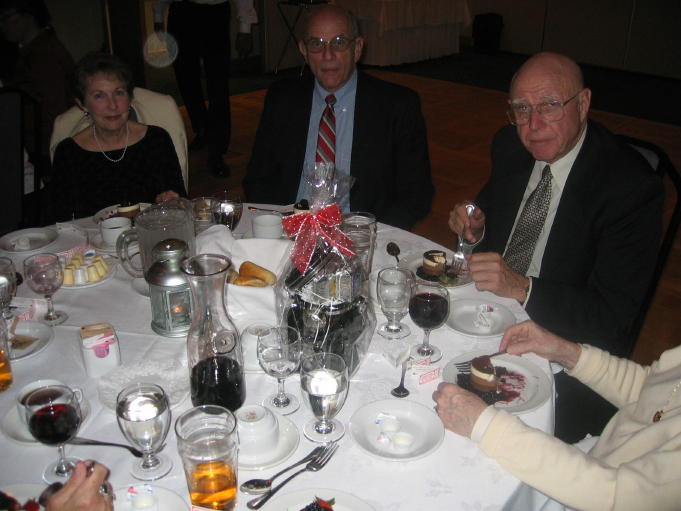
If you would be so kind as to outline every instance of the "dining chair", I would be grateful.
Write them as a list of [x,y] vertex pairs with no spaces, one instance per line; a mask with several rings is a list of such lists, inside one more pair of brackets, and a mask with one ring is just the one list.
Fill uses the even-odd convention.
[[644,140],[619,134],[618,138],[629,145],[643,156],[650,165],[653,170],[662,180],[669,179],[675,190],[675,203],[668,221],[664,230],[653,273],[638,313],[629,332],[630,346],[634,346],[637,340],[656,291],[657,286],[665,267],[666,262],[670,254],[681,220],[681,176],[666,153],[656,145]]
[[[175,100],[170,96],[135,86],[133,93],[131,118],[143,124],[159,126],[168,132],[174,145],[178,158],[186,191],[189,193],[189,185],[187,147],[187,138],[183,120]],[[76,134],[92,124],[91,117],[86,117],[78,107],[74,106],[56,118],[50,144],[50,158],[52,162],[57,145],[63,140]]]

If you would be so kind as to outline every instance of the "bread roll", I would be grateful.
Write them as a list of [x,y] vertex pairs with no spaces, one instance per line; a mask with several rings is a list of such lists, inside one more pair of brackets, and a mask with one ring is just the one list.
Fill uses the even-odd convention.
[[268,284],[264,281],[257,278],[251,277],[247,277],[240,274],[233,283],[233,284],[241,286],[260,287],[266,287]]
[[239,273],[240,277],[249,277],[261,280],[267,285],[273,285],[276,281],[276,276],[270,271],[249,261],[244,261],[239,268]]
[[239,275],[238,272],[237,272],[232,269],[228,269],[227,276],[227,283],[232,284],[235,282]]

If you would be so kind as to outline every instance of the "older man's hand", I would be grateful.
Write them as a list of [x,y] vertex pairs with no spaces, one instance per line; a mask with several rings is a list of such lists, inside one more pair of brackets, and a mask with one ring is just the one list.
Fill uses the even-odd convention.
[[[106,480],[109,474],[109,470],[105,466],[95,462],[78,462],[70,478],[60,490],[50,497],[46,507],[46,511],[109,511],[113,509],[112,497],[113,491]],[[103,484],[108,486],[110,495],[102,495],[99,490]],[[90,463],[90,467],[85,463]]]
[[478,418],[488,405],[484,401],[474,394],[456,385],[444,382],[439,384],[437,389],[432,396],[437,405],[436,410],[438,415],[444,424],[445,428],[463,436],[470,437],[474,426]]
[[485,223],[485,215],[483,211],[476,207],[471,217],[467,216],[466,206],[473,203],[470,201],[464,201],[456,204],[450,214],[448,224],[451,230],[461,237],[462,233],[464,237],[469,243],[474,243],[478,241],[482,235]]
[[581,354],[581,345],[566,340],[552,333],[531,321],[525,321],[508,328],[504,334],[499,349],[513,355],[520,355],[528,352],[532,352],[543,358],[557,362],[567,369],[573,369]]
[[475,283],[478,290],[492,292],[498,296],[514,298],[523,304],[527,297],[526,289],[529,284],[528,278],[514,272],[506,263],[500,254],[491,252],[484,252],[471,255],[469,262],[469,268],[472,279]]

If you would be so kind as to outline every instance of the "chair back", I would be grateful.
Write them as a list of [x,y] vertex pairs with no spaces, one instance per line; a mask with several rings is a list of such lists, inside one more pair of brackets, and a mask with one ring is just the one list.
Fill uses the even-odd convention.
[[[187,141],[184,123],[177,105],[172,97],[142,88],[136,87],[133,91],[133,98],[131,104],[137,121],[144,124],[159,126],[168,132],[174,145],[178,158],[186,190],[189,194],[188,172]],[[91,118],[87,117],[78,107],[74,106],[56,118],[50,144],[50,158],[53,162],[55,149],[61,141],[78,133],[92,124]]]
[[656,145],[643,140],[623,135],[616,135],[620,140],[626,143],[641,154],[648,162],[653,170],[662,180],[669,179],[675,190],[675,203],[665,229],[652,276],[638,313],[630,330],[630,339],[632,347],[636,342],[645,319],[648,310],[652,302],[660,279],[673,246],[674,240],[681,223],[681,176],[666,153]]

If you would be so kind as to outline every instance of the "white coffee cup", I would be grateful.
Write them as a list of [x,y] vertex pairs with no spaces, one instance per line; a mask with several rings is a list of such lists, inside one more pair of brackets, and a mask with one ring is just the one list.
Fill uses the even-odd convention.
[[112,217],[101,221],[99,225],[102,237],[103,243],[110,246],[115,246],[117,240],[121,233],[131,228],[131,219],[124,217]]
[[279,434],[279,428],[278,421],[274,413],[266,407],[255,404],[253,405],[244,405],[235,412],[239,437],[239,449],[240,455],[247,457],[261,457],[270,454],[277,445]]
[[41,379],[29,383],[22,387],[17,395],[16,403],[18,414],[22,422],[26,424],[26,411],[24,405],[25,400],[32,391],[45,387],[56,385],[66,386],[66,384],[56,379]]
[[253,234],[255,238],[277,239],[281,237],[283,232],[283,228],[281,218],[281,216],[273,214],[263,214],[253,218],[252,225]]

